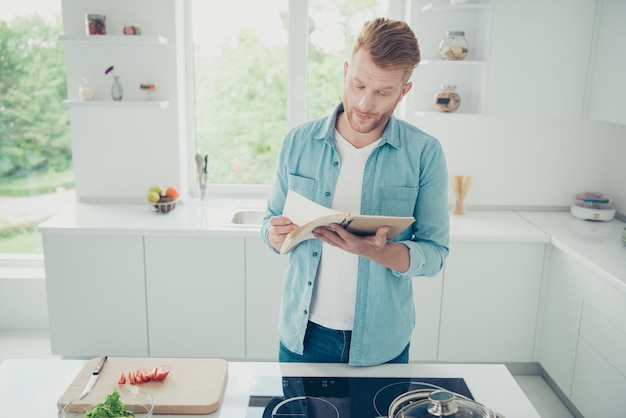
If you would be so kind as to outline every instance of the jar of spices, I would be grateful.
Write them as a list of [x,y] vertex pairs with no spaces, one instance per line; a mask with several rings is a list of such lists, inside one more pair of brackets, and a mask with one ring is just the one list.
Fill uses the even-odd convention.
[[443,38],[439,45],[440,56],[445,60],[463,60],[469,52],[469,46],[463,31],[446,31],[444,40]]
[[141,35],[141,28],[138,17],[133,13],[132,13],[125,16],[123,31],[123,35]]
[[461,99],[460,95],[456,91],[456,85],[441,85],[441,90],[437,92],[434,98],[434,104],[437,109],[442,112],[452,112],[456,111],[459,107],[461,103]]
[[106,16],[99,14],[88,14],[85,16],[86,24],[86,35],[106,35]]

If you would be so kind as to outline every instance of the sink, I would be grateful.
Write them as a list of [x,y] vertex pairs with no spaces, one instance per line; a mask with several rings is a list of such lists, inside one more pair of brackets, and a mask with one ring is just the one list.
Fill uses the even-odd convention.
[[232,225],[240,226],[259,227],[261,226],[266,210],[259,208],[252,208],[248,209],[238,209],[234,211],[230,221]]

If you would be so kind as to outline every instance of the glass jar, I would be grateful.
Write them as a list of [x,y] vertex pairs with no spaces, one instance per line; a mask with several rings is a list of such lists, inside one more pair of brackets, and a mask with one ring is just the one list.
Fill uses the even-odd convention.
[[434,98],[434,104],[436,108],[440,111],[445,112],[452,112],[456,111],[459,107],[461,103],[461,99],[460,95],[456,91],[456,85],[441,85],[441,90],[437,92]]
[[123,33],[125,35],[141,35],[141,28],[140,23],[138,17],[133,13],[131,13],[127,15],[126,14],[124,22]]
[[439,43],[439,49],[441,57],[445,60],[463,60],[467,56],[469,49],[469,45],[465,37],[465,33],[462,31],[447,31],[445,34],[445,38]]
[[95,86],[92,81],[90,77],[85,77],[79,85],[79,100],[94,100],[96,96],[96,91]]
[[106,35],[106,16],[99,14],[88,14],[85,16],[86,30],[86,35]]

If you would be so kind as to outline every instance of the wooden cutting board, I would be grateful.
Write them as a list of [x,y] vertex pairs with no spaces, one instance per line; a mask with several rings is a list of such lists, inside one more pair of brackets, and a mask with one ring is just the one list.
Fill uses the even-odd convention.
[[[141,358],[109,357],[101,371],[100,376],[92,391],[94,395],[102,395],[95,398],[104,400],[111,390],[111,386],[117,384],[121,371],[127,375],[130,369],[140,369],[144,368],[149,371],[155,366],[162,364],[170,366],[170,373],[163,381],[145,382],[140,385],[152,392],[155,402],[154,414],[210,414],[219,408],[226,386],[228,371],[228,364],[225,360],[219,359],[184,358]],[[56,403],[60,411],[73,399],[79,396],[91,376],[99,358],[90,359]],[[130,384],[127,377],[126,385]]]

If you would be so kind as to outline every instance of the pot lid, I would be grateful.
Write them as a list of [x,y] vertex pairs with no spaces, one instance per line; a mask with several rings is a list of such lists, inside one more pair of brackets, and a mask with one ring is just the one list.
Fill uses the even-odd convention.
[[397,397],[391,404],[389,410],[388,418],[417,418],[428,417],[475,418],[479,417],[490,418],[503,418],[481,404],[459,394],[445,390],[417,390],[408,392]]

